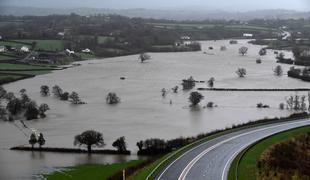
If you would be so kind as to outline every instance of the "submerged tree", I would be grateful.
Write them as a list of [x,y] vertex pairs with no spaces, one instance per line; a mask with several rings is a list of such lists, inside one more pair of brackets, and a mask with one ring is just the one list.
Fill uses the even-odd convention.
[[260,49],[259,54],[260,56],[264,56],[268,53],[267,52],[266,48],[261,48],[263,49]]
[[31,146],[33,150],[34,146],[38,141],[35,133],[32,133],[30,136],[29,143]]
[[248,49],[247,47],[243,46],[239,48],[239,54],[241,54],[243,56],[247,53]]
[[151,58],[150,55],[149,55],[145,53],[141,53],[139,56],[139,58],[142,64],[144,61],[151,59],[149,58]]
[[136,143],[137,146],[140,152],[143,148],[143,141],[140,141]]
[[21,99],[20,99],[22,107],[22,108],[26,108],[27,104],[27,103],[31,102],[31,100],[26,93],[22,93],[21,95]]
[[183,90],[189,90],[193,88],[194,86],[195,88],[195,81],[193,77],[191,76],[187,79],[183,79],[182,86],[183,86]]
[[55,85],[52,89],[52,94],[53,92],[54,96],[60,98],[63,93],[63,90],[57,85]]
[[262,62],[263,61],[259,58],[257,58],[256,61],[257,64],[261,64]]
[[20,90],[20,93],[21,95],[26,94],[27,90],[26,92],[26,88],[25,90],[24,88]]
[[281,60],[283,60],[285,58],[285,54],[282,52],[278,54],[276,58],[276,59]]
[[8,119],[8,113],[6,109],[1,107],[0,108],[0,120],[7,121]]
[[238,68],[236,72],[237,75],[242,78],[245,77],[246,73],[246,69],[244,68]]
[[87,147],[88,153],[91,153],[91,150],[92,146],[103,147],[105,145],[103,137],[103,135],[99,132],[92,130],[88,130],[79,135],[75,136],[74,145],[78,145],[80,146],[85,145]]
[[176,87],[172,88],[173,93],[178,93],[179,86],[178,88],[178,86],[174,86]]
[[41,118],[45,118],[46,116],[45,112],[51,109],[49,107],[47,104],[42,104],[40,105],[38,111],[39,109],[39,114]]
[[0,87],[0,101],[3,99],[5,99],[7,92],[1,85]]
[[69,95],[71,95],[67,92],[65,92],[60,95],[60,100],[64,101],[68,101],[69,99]]
[[115,94],[117,93],[112,92],[108,93],[108,94],[106,98],[106,103],[109,104],[118,104],[120,102],[120,98]]
[[8,101],[10,101],[16,99],[17,99],[14,94],[15,93],[9,92],[7,93],[6,93],[4,98]]
[[39,110],[38,110],[36,102],[32,101],[28,103],[27,102],[26,109],[24,116],[27,120],[30,120],[37,119],[39,114]]
[[40,133],[37,141],[39,145],[40,150],[44,144],[45,146],[45,141],[44,137],[42,133]]
[[211,88],[215,87],[214,86],[215,79],[216,78],[212,77],[207,81],[208,86]]
[[291,110],[299,111],[303,111],[307,110],[306,101],[305,103],[306,99],[306,96],[302,95],[304,96],[295,95],[295,96],[292,95],[287,98],[286,97],[287,108]]
[[162,95],[162,97],[166,97],[167,93],[167,91],[164,87],[161,91]]
[[125,137],[123,136],[117,139],[117,140],[113,142],[112,146],[118,149],[118,151],[123,152],[127,150],[127,146],[125,141]]
[[277,67],[273,70],[275,75],[278,76],[282,76],[283,74],[283,70],[281,66],[279,65],[277,66],[275,66]]
[[42,96],[49,96],[50,94],[49,90],[49,86],[46,85],[42,85],[40,88],[40,92]]
[[189,99],[190,102],[192,106],[195,106],[200,103],[201,100],[204,99],[204,96],[200,93],[196,91],[195,92],[191,92]]
[[69,98],[72,104],[78,105],[79,104],[84,104],[86,103],[82,102],[78,94],[79,93],[77,93],[73,91],[69,96]]
[[22,112],[22,110],[23,110],[21,101],[17,98],[15,98],[11,100],[7,103],[6,109],[10,112],[11,115],[16,115]]

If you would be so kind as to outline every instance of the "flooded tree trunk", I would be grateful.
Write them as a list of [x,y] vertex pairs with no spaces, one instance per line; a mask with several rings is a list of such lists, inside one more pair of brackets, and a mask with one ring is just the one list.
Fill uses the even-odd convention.
[[87,149],[89,154],[91,154],[91,145],[87,145]]

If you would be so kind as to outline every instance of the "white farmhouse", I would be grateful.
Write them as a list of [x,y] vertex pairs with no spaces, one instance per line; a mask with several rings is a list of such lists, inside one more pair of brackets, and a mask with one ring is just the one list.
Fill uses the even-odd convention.
[[253,34],[247,33],[243,33],[243,37],[253,37]]
[[22,46],[20,50],[20,51],[25,52],[29,52],[29,48],[26,46]]
[[84,53],[90,53],[91,51],[91,50],[87,48],[81,51]]
[[0,46],[0,52],[5,52],[6,50],[7,49],[3,46]]
[[66,52],[70,55],[75,53],[75,52],[68,49],[66,49]]

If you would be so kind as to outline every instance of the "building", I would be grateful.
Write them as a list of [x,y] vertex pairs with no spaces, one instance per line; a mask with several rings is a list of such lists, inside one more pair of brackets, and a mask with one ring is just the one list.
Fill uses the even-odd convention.
[[253,34],[247,33],[243,33],[243,37],[252,38],[253,36]]
[[0,46],[0,52],[5,52],[6,50],[5,46]]
[[20,50],[20,51],[25,52],[29,52],[30,51],[28,47],[24,46],[22,46]]

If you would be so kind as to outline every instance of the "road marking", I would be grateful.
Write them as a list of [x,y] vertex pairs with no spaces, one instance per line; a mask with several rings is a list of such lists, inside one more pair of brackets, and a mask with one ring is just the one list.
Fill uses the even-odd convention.
[[[308,120],[296,122],[282,124],[268,127],[264,128],[258,129],[235,136],[220,142],[210,147],[202,152],[193,159],[192,160],[184,169],[178,179],[179,180],[185,180],[186,177],[190,170],[194,165],[194,164],[198,162],[199,158],[200,159],[206,154],[217,147],[227,142],[238,138],[242,136],[248,135],[253,133],[270,129],[278,127],[285,126],[293,124],[299,124],[304,123],[309,121],[309,118]],[[226,162],[225,167],[222,173],[222,180],[224,180],[225,173],[228,165]]]
[[235,158],[237,154],[241,152],[241,151],[253,143],[250,143],[246,145],[241,147],[238,151],[236,151],[226,163],[223,170],[221,179],[224,180],[225,178],[225,176],[226,170],[231,161]]
[[[207,143],[211,143],[209,142],[215,141],[216,138],[215,138],[213,139],[212,139],[203,143],[198,145],[199,146],[196,146],[193,148],[187,151],[180,156],[167,166],[157,179],[158,180],[160,180],[163,175],[174,163],[187,154],[192,151],[200,147],[201,146],[205,145]],[[175,155],[177,153],[176,151]]]

